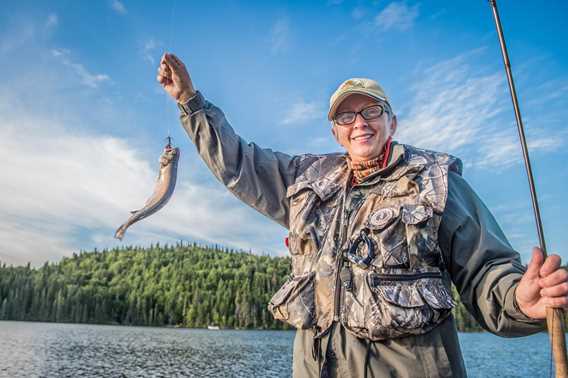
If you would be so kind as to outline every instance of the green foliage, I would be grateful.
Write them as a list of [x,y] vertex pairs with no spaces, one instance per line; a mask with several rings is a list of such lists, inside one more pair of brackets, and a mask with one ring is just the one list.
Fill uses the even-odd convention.
[[[51,264],[46,263],[39,268],[0,265],[0,320],[15,320],[161,326],[176,326],[197,328],[215,325],[226,328],[282,329],[288,327],[279,321],[275,321],[267,310],[267,303],[290,274],[290,258],[262,256],[213,247],[179,244],[175,246],[152,246],[148,248],[128,247],[102,251],[84,252]],[[477,331],[481,329],[459,300],[454,315],[459,331]]]
[[215,248],[179,244],[175,246],[155,246],[145,249],[132,247],[76,254],[55,264],[45,264],[40,268],[0,266],[0,320],[16,320],[166,326],[203,327],[213,324],[225,328],[249,328],[278,329],[285,328],[283,324],[274,320],[267,310],[267,303],[289,274],[291,259],[255,255]]
[[459,295],[455,287],[452,287],[452,295],[454,299],[457,303],[453,310],[453,314],[456,324],[457,330],[464,332],[478,332],[483,331],[483,329],[470,313],[467,310],[464,304],[459,299]]

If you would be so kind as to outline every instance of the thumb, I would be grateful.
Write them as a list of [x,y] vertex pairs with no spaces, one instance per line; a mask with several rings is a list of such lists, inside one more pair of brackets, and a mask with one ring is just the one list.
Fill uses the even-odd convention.
[[539,279],[539,272],[544,262],[544,256],[542,252],[539,247],[534,247],[533,250],[531,260],[528,265],[525,275],[527,279]]

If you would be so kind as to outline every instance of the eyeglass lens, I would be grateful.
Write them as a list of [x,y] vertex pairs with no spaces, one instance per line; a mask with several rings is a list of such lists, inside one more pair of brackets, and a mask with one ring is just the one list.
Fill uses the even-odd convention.
[[371,120],[379,118],[384,113],[384,107],[380,105],[376,105],[365,108],[358,112],[343,112],[336,115],[335,120],[338,124],[343,125],[351,124],[355,121],[357,114],[361,114],[362,117],[366,120]]

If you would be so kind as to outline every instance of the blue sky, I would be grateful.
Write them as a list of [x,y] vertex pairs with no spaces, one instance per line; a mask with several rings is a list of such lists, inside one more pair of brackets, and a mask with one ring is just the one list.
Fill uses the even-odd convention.
[[[488,2],[338,1],[305,2],[227,1],[192,2],[178,1],[12,1],[4,5],[0,17],[0,151],[4,165],[0,183],[0,261],[15,264],[52,262],[75,251],[119,246],[112,233],[151,193],[164,138],[170,133],[182,151],[178,185],[170,204],[156,215],[130,228],[123,244],[148,245],[153,242],[200,241],[276,255],[286,254],[283,242],[286,231],[238,202],[209,173],[180,127],[176,105],[164,95],[155,80],[157,64],[163,51],[173,51],[187,64],[195,85],[210,100],[223,109],[239,135],[260,145],[293,154],[340,151],[332,138],[326,116],[327,99],[340,82],[350,77],[372,77],[383,85],[399,118],[398,141],[449,152],[463,158],[466,177],[496,217],[525,262],[537,241],[526,179],[496,33]],[[567,2],[500,1],[500,9],[529,141],[549,249],[568,258],[566,186],[568,182],[567,143],[568,46],[562,30],[568,15]]]

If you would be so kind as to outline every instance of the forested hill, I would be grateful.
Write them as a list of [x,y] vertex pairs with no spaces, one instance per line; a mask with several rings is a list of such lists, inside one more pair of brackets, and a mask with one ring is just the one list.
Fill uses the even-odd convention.
[[129,248],[98,252],[84,252],[54,264],[46,264],[37,270],[29,267],[0,267],[0,319],[140,325],[165,325],[191,327],[206,327],[210,324],[233,328],[277,328],[282,326],[265,310],[269,299],[287,277],[291,261],[287,258],[276,258],[204,247],[183,245],[173,247]]
[[[45,264],[41,268],[21,267],[7,267],[4,263],[0,268],[0,320],[18,320],[162,326],[204,327],[215,325],[225,328],[247,328],[270,329],[286,328],[281,322],[275,321],[267,310],[267,303],[290,273],[290,258],[262,256],[216,248],[185,244],[174,246],[156,246],[144,249],[131,247],[103,251],[83,252],[64,259],[57,263]],[[460,304],[455,312],[459,329],[464,330],[475,330],[480,329]]]

